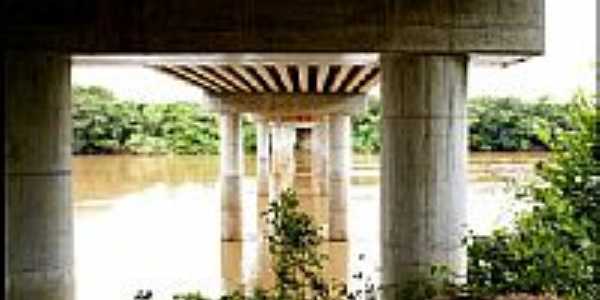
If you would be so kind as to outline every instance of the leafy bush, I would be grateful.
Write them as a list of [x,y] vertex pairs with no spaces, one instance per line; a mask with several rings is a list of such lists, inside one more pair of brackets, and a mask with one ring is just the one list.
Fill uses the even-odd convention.
[[378,99],[370,98],[368,102],[368,108],[366,112],[352,117],[352,143],[353,151],[359,153],[379,153],[381,149],[380,125],[381,113],[382,111],[380,102]]
[[[272,269],[275,276],[275,286],[268,289],[256,288],[250,296],[236,290],[231,294],[223,296],[219,299],[256,299],[273,300],[277,299],[314,300],[355,299],[347,290],[345,283],[326,280],[323,274],[323,270],[327,257],[318,250],[324,240],[320,232],[322,228],[317,227],[311,217],[298,209],[299,203],[296,194],[293,190],[287,189],[281,193],[278,201],[270,202],[268,209],[262,214],[269,226],[266,242],[272,259]],[[173,299],[192,300],[202,300],[207,299],[200,292],[175,295]]]
[[597,117],[592,104],[579,93],[573,103],[567,107],[570,129],[559,133],[554,141],[549,140],[551,132],[539,135],[546,139],[553,151],[551,157],[548,161],[537,166],[536,173],[541,181],[527,186],[525,195],[530,197],[535,205],[533,210],[519,216],[513,229],[498,230],[488,237],[472,237],[468,247],[469,256],[468,283],[474,293],[483,295],[522,292],[535,294],[544,293],[555,293],[568,299],[587,300],[598,299],[600,295],[600,161],[595,159],[593,150],[598,142],[594,127]]

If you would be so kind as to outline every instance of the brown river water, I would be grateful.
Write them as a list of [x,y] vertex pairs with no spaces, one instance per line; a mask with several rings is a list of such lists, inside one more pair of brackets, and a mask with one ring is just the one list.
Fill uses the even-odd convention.
[[[192,291],[198,291],[215,298],[224,291],[239,287],[268,286],[273,280],[262,240],[262,229],[259,215],[268,200],[256,197],[256,159],[248,154],[245,159],[245,175],[243,181],[243,206],[244,242],[220,242],[219,156],[114,156],[74,156],[73,161],[73,188],[75,235],[75,271],[78,300],[132,299],[138,289],[152,289],[155,299],[171,299],[173,294]],[[348,202],[348,242],[328,243],[321,250],[331,258],[325,267],[327,276],[348,280],[351,289],[359,287],[362,283],[353,281],[351,274],[362,272],[377,282],[379,263],[379,156],[354,155],[350,198]],[[515,189],[511,182],[524,182],[532,177],[534,164],[546,157],[544,153],[473,153],[469,159],[468,213],[469,228],[479,234],[485,234],[500,226],[509,225],[515,213],[528,206],[514,200]],[[295,181],[303,207],[321,223],[323,219],[323,199],[309,197],[311,185],[302,180],[310,179],[302,161],[298,161]]]

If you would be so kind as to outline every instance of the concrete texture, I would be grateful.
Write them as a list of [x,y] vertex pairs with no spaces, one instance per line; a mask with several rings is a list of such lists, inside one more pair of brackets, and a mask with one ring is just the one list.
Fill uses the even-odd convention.
[[[378,81],[380,69],[377,62],[377,55],[369,55],[371,61],[365,63],[366,55],[329,55],[319,54],[289,55],[279,62],[275,62],[281,55],[271,54],[253,55],[254,63],[249,60],[229,64],[224,62],[227,58],[236,55],[220,55],[216,61],[211,55],[197,56],[193,61],[173,63],[162,63],[156,62],[148,63],[148,67],[199,87],[212,94],[251,93],[284,93],[307,94],[348,94],[365,93]],[[107,63],[111,62],[111,56],[92,57],[78,56],[78,61],[88,62]],[[305,60],[309,55],[314,58],[308,61],[295,63],[294,58]],[[124,58],[117,62],[122,63],[128,59]],[[358,56],[356,60],[351,60],[353,56]],[[155,60],[159,58],[154,56]]]
[[69,300],[73,299],[74,286],[73,269],[73,222],[70,183],[71,179],[71,167],[70,62],[68,56],[29,52],[5,53],[4,74],[10,74],[5,79],[4,97],[5,101],[5,181],[6,185],[5,204],[7,217],[5,221],[7,237],[5,248],[5,261],[7,265],[5,292],[7,299],[15,300],[28,299]]
[[220,112],[245,113],[255,113],[265,116],[292,116],[301,115],[305,116],[329,114],[354,114],[362,112],[366,110],[366,100],[365,96],[360,94],[340,96],[341,95],[305,94],[242,94],[232,94],[204,99],[202,106],[211,111]]
[[[428,272],[431,265],[443,263],[459,274],[465,274],[465,252],[461,244],[466,224],[466,189],[467,129],[465,104],[467,77],[467,57],[461,56],[398,55],[389,54],[382,57],[383,140],[381,194],[381,234],[382,284],[387,285],[401,284],[416,273]],[[387,294],[385,299],[396,299],[394,295]]]
[[328,123],[326,118],[323,118],[323,120],[317,123],[312,127],[311,136],[311,153],[312,173],[314,184],[314,188],[317,195],[324,196],[328,194],[328,174],[327,170],[329,149]]
[[541,54],[544,47],[544,0],[370,0],[331,0],[277,1],[231,0],[209,1],[184,0],[166,3],[158,0],[134,1],[88,1],[68,0],[58,3],[42,3],[30,1],[7,1],[4,5],[6,30],[5,39],[8,48],[17,49],[30,48],[63,50],[82,53],[133,52],[326,52],[405,52],[460,53],[475,52]]
[[328,171],[327,169],[329,157],[329,119],[325,116],[321,122],[317,123],[313,129],[313,150],[314,162],[315,178],[317,181],[317,190],[321,196],[327,196],[329,193],[329,188]]
[[329,239],[335,241],[345,241],[347,238],[347,205],[350,183],[351,159],[351,124],[349,115],[330,115],[328,118],[328,129],[329,139],[328,144],[329,148],[328,163],[329,207]]
[[221,114],[220,125],[221,143],[220,147],[221,169],[221,198],[222,228],[221,237],[223,241],[237,241],[242,240],[242,214],[241,207],[242,195],[241,191],[243,168],[243,154],[241,128],[241,119],[239,114]]
[[257,132],[256,130],[257,144],[257,192],[258,196],[268,196],[269,188],[269,180],[270,170],[269,166],[270,152],[270,128],[268,122],[263,118],[257,118],[256,123]]

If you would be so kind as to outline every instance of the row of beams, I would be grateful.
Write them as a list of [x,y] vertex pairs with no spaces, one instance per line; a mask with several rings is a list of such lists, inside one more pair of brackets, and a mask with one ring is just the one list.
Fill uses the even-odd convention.
[[151,67],[157,69],[177,78],[193,84],[212,93],[220,94],[225,93],[306,93],[329,94],[347,94],[366,93],[379,79],[379,67],[375,64],[336,64],[332,65],[322,64],[315,65],[311,64],[299,64],[267,63],[263,64],[253,63],[251,64],[189,64],[151,65]]

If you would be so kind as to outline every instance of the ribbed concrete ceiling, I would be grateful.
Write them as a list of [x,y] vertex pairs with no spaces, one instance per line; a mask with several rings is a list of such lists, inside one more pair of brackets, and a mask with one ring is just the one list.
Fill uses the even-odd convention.
[[[162,54],[140,55],[77,55],[73,57],[74,64],[83,65],[143,65],[167,74],[175,78],[189,83],[211,94],[264,93],[351,94],[367,93],[369,89],[379,82],[381,73],[378,54],[370,53],[222,53],[218,54],[180,54],[168,55]],[[506,67],[527,60],[521,56],[502,57],[502,60],[494,56],[474,54],[470,56],[472,64]]]
[[109,55],[79,56],[72,57],[75,63],[81,65],[143,65],[159,71],[198,87],[211,94],[226,94],[249,93],[257,94],[271,93],[350,94],[365,93],[380,80],[379,54],[367,53],[222,53],[215,54],[143,55],[131,56]]
[[168,64],[152,65],[153,68],[195,85],[211,93],[307,93],[330,94],[347,94],[366,93],[379,79],[380,69],[377,64],[313,64],[265,63],[253,63],[251,64]]

